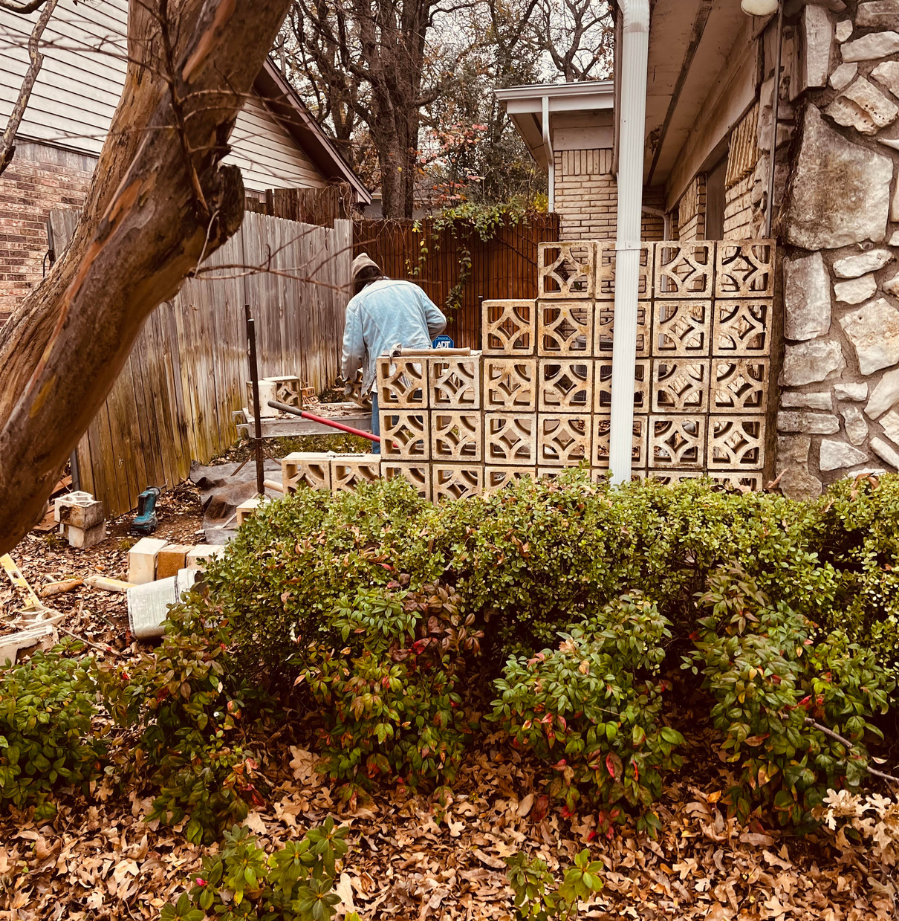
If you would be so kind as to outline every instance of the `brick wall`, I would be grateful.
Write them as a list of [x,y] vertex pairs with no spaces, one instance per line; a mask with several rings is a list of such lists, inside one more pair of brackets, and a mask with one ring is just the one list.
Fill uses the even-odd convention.
[[705,174],[698,174],[691,183],[678,203],[678,225],[679,231],[678,240],[683,241],[701,240],[705,239],[705,213],[706,201]]
[[[662,215],[649,213],[644,211],[641,220],[641,239],[648,241],[664,241],[664,219]],[[657,186],[655,187],[644,187],[643,194],[643,205],[659,210],[664,210],[665,200],[665,187]]]
[[724,227],[724,240],[737,240],[753,238],[752,225],[753,210],[752,193],[754,184],[752,174],[738,181],[726,189]]
[[42,279],[42,261],[47,253],[47,223],[51,209],[62,207],[80,207],[83,203],[96,161],[91,157],[38,144],[23,141],[18,143],[15,155],[10,165],[0,178],[0,326],[4,323],[13,309]]

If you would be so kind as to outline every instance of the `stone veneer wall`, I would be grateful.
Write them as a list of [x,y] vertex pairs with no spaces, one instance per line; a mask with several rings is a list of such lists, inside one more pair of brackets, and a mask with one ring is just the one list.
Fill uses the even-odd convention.
[[[808,89],[800,99],[795,85],[788,97],[795,101],[796,136],[785,159],[789,177],[777,226],[786,250],[784,262],[784,353],[781,373],[776,466],[783,492],[792,497],[820,495],[823,485],[845,476],[873,470],[899,470],[899,308],[899,186],[895,180],[899,163],[899,0],[867,0],[834,13],[820,6],[806,6],[797,27],[800,51],[793,68]],[[793,108],[788,105],[786,119],[793,118]]]

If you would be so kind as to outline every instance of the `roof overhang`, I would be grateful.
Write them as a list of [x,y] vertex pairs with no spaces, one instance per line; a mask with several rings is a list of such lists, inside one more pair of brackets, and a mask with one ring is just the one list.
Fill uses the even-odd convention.
[[614,109],[614,85],[613,81],[587,81],[579,83],[557,84],[535,84],[494,90],[496,96],[512,120],[535,160],[542,168],[547,169],[547,160],[543,136],[543,116],[545,99],[551,123],[554,116],[564,113],[588,113]]
[[315,120],[294,89],[270,59],[267,59],[254,84],[254,89],[264,100],[269,109],[297,142],[325,179],[331,182],[346,182],[355,190],[359,204],[371,204],[372,197],[370,192],[343,158],[331,140]]

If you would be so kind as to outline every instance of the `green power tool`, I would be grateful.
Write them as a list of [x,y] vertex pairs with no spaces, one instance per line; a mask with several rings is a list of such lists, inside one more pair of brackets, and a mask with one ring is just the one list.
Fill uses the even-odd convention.
[[161,490],[156,487],[149,487],[138,496],[138,512],[131,525],[130,532],[149,536],[158,528],[158,517],[156,511],[156,504],[161,494]]

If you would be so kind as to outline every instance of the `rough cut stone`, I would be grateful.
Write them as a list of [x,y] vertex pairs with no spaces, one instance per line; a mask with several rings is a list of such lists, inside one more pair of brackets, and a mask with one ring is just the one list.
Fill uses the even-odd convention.
[[899,246],[899,230],[893,232],[887,243],[891,246]]
[[840,424],[838,419],[835,415],[827,414],[792,412],[780,411],[777,417],[777,428],[779,432],[809,434],[834,434],[840,430]]
[[865,408],[865,414],[871,418],[876,419],[893,406],[899,399],[899,368],[885,373],[874,389]]
[[858,63],[843,63],[836,68],[830,76],[829,83],[836,91],[841,91],[851,83],[855,78],[858,72]]
[[882,283],[882,287],[885,292],[895,297],[899,297],[899,272],[894,277]]
[[899,29],[899,2],[895,0],[874,0],[876,1],[859,4],[856,16],[856,24],[861,28],[876,28],[882,30]]
[[800,61],[801,70],[796,93],[790,95],[796,95],[806,89],[826,86],[830,71],[831,49],[833,38],[833,27],[827,11],[820,5],[808,5],[803,9],[801,18],[802,35]]
[[853,23],[849,20],[844,20],[836,24],[835,34],[837,41],[841,43],[845,42],[851,35],[853,30]]
[[839,342],[820,339],[786,346],[784,363],[780,378],[781,386],[800,386],[825,380],[832,375],[841,371],[846,365]]
[[872,60],[887,57],[899,51],[899,34],[893,31],[883,31],[864,36],[854,41],[841,45],[842,58],[844,62],[852,62]]
[[841,410],[847,435],[850,441],[854,445],[860,445],[866,439],[868,432],[867,424],[860,410],[857,406],[849,406]]
[[891,61],[879,63],[874,69],[871,74],[877,81],[895,96],[899,96],[899,63]]
[[848,141],[826,124],[817,108],[810,104],[805,110],[802,138],[792,180],[792,194],[785,213],[786,238],[788,243],[810,250],[829,249],[869,240],[879,242],[884,239],[889,211],[890,186],[893,171],[891,158]]
[[780,403],[781,408],[799,408],[832,411],[833,406],[831,393],[827,391],[804,393],[787,391],[781,394]]
[[893,408],[879,420],[882,427],[888,438],[895,443],[899,443],[899,413]]
[[867,300],[875,294],[877,289],[877,284],[873,274],[837,283],[833,287],[837,301],[851,305],[855,305]]
[[844,257],[835,261],[833,265],[834,273],[840,278],[848,279],[855,278],[880,269],[889,263],[894,257],[888,249],[880,248],[856,255]]
[[888,464],[894,468],[899,470],[899,454],[889,443],[882,439],[876,437],[871,440],[870,445],[875,454]]
[[849,467],[864,463],[868,460],[868,455],[864,452],[841,441],[834,439],[823,439],[820,448],[819,466],[822,471],[828,471],[840,468]]
[[840,324],[856,351],[860,372],[865,375],[899,363],[899,312],[882,297],[854,311],[847,314],[840,319]]
[[866,399],[868,394],[868,384],[863,382],[857,383],[848,382],[846,383],[839,383],[834,385],[834,394],[838,400],[861,401]]
[[828,106],[824,112],[837,123],[847,127],[853,127],[862,134],[873,135],[883,128],[889,125],[899,117],[899,108],[872,84],[861,76]]
[[821,253],[817,251],[810,256],[784,260],[784,290],[785,308],[784,335],[790,340],[809,340],[825,334],[829,331],[831,323],[831,294],[829,277]]
[[805,499],[820,496],[822,489],[822,482],[816,477],[809,473],[808,464],[811,440],[808,436],[778,436],[777,442],[776,470],[781,491],[789,499]]

